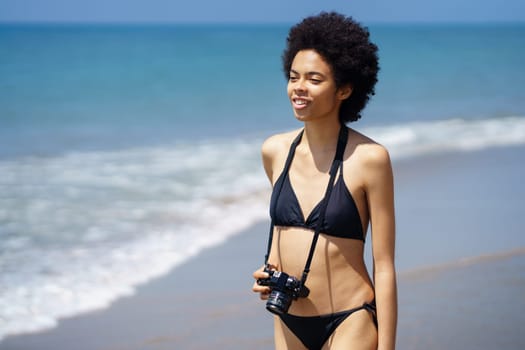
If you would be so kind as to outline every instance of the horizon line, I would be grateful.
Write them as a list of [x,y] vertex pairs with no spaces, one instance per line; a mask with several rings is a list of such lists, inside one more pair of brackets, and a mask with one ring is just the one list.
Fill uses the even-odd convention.
[[[271,26],[278,25],[294,25],[296,21],[207,21],[203,20],[187,21],[189,20],[179,21],[175,20],[171,21],[132,20],[38,20],[10,20],[0,19],[0,25],[95,25],[112,25],[121,26],[142,25],[151,26],[198,25],[247,25],[262,26],[267,25]],[[525,25],[525,20],[485,20],[472,19],[468,20],[394,20],[390,21],[384,20],[372,20],[374,21],[357,20],[366,26],[373,25],[462,25]]]

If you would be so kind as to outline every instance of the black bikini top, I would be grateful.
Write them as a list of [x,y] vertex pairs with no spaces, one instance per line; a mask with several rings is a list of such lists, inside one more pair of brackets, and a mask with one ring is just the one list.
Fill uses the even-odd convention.
[[[288,158],[282,173],[274,184],[270,205],[270,215],[274,225],[289,227],[300,227],[315,230],[318,224],[320,213],[321,201],[316,205],[306,219],[305,219],[297,198],[289,179],[289,170],[296,148],[302,137],[303,131],[301,131],[292,144],[289,151]],[[339,175],[337,180],[334,185],[327,204],[324,220],[321,226],[320,232],[332,236],[360,240],[364,241],[365,237],[363,233],[362,224],[356,204],[343,179],[343,162],[341,161],[339,169]],[[346,146],[346,138],[343,145]]]

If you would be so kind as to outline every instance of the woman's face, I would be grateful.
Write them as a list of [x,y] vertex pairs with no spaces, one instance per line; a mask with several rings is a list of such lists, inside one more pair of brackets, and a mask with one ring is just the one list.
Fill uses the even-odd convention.
[[350,88],[337,89],[331,68],[327,62],[314,50],[302,50],[297,53],[293,60],[289,74],[290,76],[287,87],[287,91],[297,120],[306,121],[318,120],[324,118],[338,118],[338,114],[341,103],[351,92]]

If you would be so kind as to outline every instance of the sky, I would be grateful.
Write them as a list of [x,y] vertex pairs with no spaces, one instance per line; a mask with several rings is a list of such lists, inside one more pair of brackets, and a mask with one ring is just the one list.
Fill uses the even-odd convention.
[[0,22],[159,22],[182,23],[286,23],[295,22],[305,16],[315,14],[323,10],[327,11],[334,10],[350,15],[363,22],[503,22],[514,21],[525,22],[525,0],[300,0],[264,0],[260,1],[246,0],[68,0],[0,0]]

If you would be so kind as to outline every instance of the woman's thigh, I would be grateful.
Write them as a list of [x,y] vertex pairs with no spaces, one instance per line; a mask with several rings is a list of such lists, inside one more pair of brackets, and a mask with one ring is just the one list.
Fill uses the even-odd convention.
[[332,349],[345,349],[368,350],[373,350],[377,349],[377,329],[370,311],[363,309],[353,313],[348,317],[338,326],[325,345],[324,345],[323,350]]
[[280,319],[279,317],[275,316],[274,321],[275,350],[307,350],[300,340],[296,337]]

